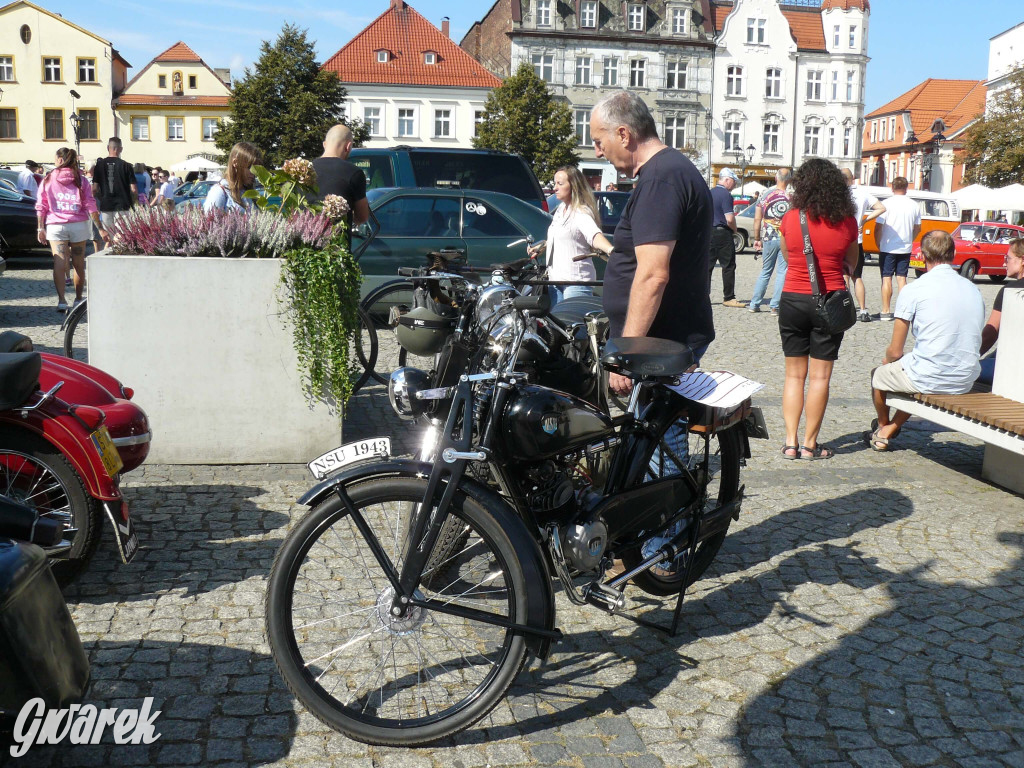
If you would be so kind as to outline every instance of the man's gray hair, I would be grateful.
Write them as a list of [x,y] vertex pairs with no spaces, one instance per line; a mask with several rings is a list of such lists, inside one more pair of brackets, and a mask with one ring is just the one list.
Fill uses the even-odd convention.
[[781,168],[777,173],[777,181],[782,184],[789,184],[792,182],[793,174],[792,168]]
[[658,138],[657,129],[653,116],[644,101],[638,96],[630,91],[620,90],[604,98],[593,107],[593,112],[608,128],[613,129],[619,126],[626,126],[638,142]]

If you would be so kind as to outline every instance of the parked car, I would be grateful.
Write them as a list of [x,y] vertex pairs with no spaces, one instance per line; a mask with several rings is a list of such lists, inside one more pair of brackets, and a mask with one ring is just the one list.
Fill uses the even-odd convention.
[[605,191],[594,193],[596,198],[602,232],[612,236],[630,196],[630,192]]
[[219,182],[213,180],[202,180],[204,181],[188,182],[179,186],[175,192],[174,199],[176,209],[185,206],[201,206],[205,200],[210,188]]
[[416,147],[401,145],[390,148],[358,148],[353,150],[348,158],[365,172],[369,189],[400,187],[467,189],[498,192],[517,197],[547,212],[548,208],[540,185],[532,170],[520,156],[492,150]]
[[737,232],[733,234],[735,248],[737,253],[741,252],[750,244],[757,239],[754,229],[754,222],[756,211],[756,203],[751,202],[735,213]]
[[36,235],[36,221],[35,202],[32,197],[2,187],[0,191],[0,250],[15,250],[39,247]]
[[[1016,238],[1024,237],[1024,227],[997,222],[968,222],[960,225],[952,234],[955,245],[955,254],[953,266],[966,278],[972,280],[977,275],[986,275],[994,282],[1001,282],[1006,279],[1005,259],[1010,241]],[[925,266],[920,250],[920,242],[913,245],[910,266],[917,271],[918,276],[923,273]]]
[[398,267],[423,265],[425,255],[432,251],[449,250],[465,254],[471,266],[484,266],[525,257],[526,245],[509,248],[510,243],[531,236],[536,242],[545,239],[551,216],[521,199],[501,193],[470,189],[377,188],[369,191],[367,195],[371,212],[370,220],[352,232],[352,250],[363,272],[363,295],[384,282],[396,279]]

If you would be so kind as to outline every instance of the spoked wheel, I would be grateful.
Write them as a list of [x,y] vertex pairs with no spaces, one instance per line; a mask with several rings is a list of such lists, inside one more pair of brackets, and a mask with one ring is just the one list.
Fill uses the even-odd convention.
[[354,331],[351,345],[355,358],[362,370],[358,374],[358,376],[353,384],[352,394],[356,393],[372,377],[378,354],[378,338],[369,314],[360,306],[358,310],[359,323]]
[[377,358],[371,372],[372,378],[382,384],[388,384],[390,373],[403,365],[399,358],[402,349],[398,342],[395,332],[398,317],[412,308],[413,304],[414,285],[411,281],[399,280],[384,285],[372,292],[361,302],[361,306],[369,320],[369,325],[377,341]]
[[[393,588],[384,567],[400,571],[407,543],[408,515],[422,501],[427,481],[421,478],[381,478],[347,489],[357,515],[350,515],[337,497],[318,505],[291,532],[277,555],[270,576],[266,609],[268,635],[276,663],[291,691],[322,722],[358,741],[386,745],[415,745],[427,743],[467,728],[490,711],[500,701],[526,660],[524,637],[497,625],[424,608],[411,608],[398,618],[392,614]],[[475,502],[457,493],[450,509],[468,531],[466,544],[446,566],[449,573],[443,581],[419,586],[415,595],[454,607],[483,611],[513,623],[525,622],[527,585],[510,540],[495,519]]]
[[88,334],[87,301],[84,301],[69,312],[64,323],[64,356],[88,362]]
[[[740,465],[740,438],[737,426],[710,436],[706,492],[703,505],[706,512],[735,499],[738,492]],[[634,577],[632,582],[651,594],[664,596],[677,594],[683,585],[682,557],[674,561],[664,563]],[[702,575],[714,559],[728,532],[728,528],[698,544],[685,586],[690,586]],[[622,559],[629,570],[652,555],[681,529],[678,523],[638,546],[623,552]],[[687,455],[685,459],[690,470],[703,477],[705,435],[687,431]],[[668,474],[674,470],[674,465],[666,459],[667,466],[652,459],[651,475]],[[684,458],[680,451],[670,445],[673,451],[680,459]]]
[[66,559],[56,559],[51,562],[52,571],[59,584],[66,585],[85,568],[98,547],[102,525],[102,511],[100,503],[87,494],[82,481],[65,457],[49,443],[33,434],[5,427],[0,429],[0,495],[33,508],[41,515],[61,520],[70,528],[77,529],[73,536],[71,549]]

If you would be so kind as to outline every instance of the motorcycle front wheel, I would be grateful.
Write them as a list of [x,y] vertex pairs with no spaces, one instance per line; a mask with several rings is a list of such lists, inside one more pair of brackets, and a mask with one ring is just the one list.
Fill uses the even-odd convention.
[[86,566],[98,547],[101,535],[103,514],[100,503],[87,494],[82,480],[67,459],[50,443],[34,434],[5,426],[0,429],[0,493],[13,501],[32,507],[39,515],[64,521],[67,527],[77,529],[73,535],[71,549],[65,558],[51,560],[51,570],[60,586],[68,585]]
[[[708,511],[734,500],[739,490],[740,456],[741,446],[738,426],[710,435],[708,450],[707,485],[703,502],[704,510]],[[631,581],[651,595],[666,596],[677,594],[683,586],[684,570],[681,557],[636,575]],[[715,558],[728,532],[728,528],[698,544],[686,581],[687,588],[700,578]],[[622,559],[628,570],[635,567],[646,558],[652,555],[679,530],[678,523],[640,545],[623,552]],[[691,471],[701,471],[704,459],[705,437],[699,433],[689,431],[686,462]]]
[[[526,660],[526,647],[522,635],[497,625],[428,608],[410,608],[402,618],[391,615],[393,589],[385,568],[401,571],[407,546],[408,517],[423,498],[426,478],[378,478],[345,489],[357,514],[351,515],[336,496],[318,505],[291,531],[277,555],[270,574],[266,610],[268,637],[279,671],[294,694],[320,721],[352,738],[370,744],[411,746],[425,744],[464,730],[492,710],[500,702]],[[505,531],[481,505],[458,493],[449,510],[467,530],[466,545],[453,555],[442,580],[422,579],[415,596],[454,608],[485,612],[507,622],[525,624],[527,586],[520,563]]]

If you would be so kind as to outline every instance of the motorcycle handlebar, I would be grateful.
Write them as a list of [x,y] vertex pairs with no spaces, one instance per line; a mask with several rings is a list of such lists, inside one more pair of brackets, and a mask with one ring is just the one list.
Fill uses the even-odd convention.
[[594,250],[589,253],[573,257],[572,261],[577,262],[590,258],[599,258],[603,259],[607,261],[610,256],[600,251]]

